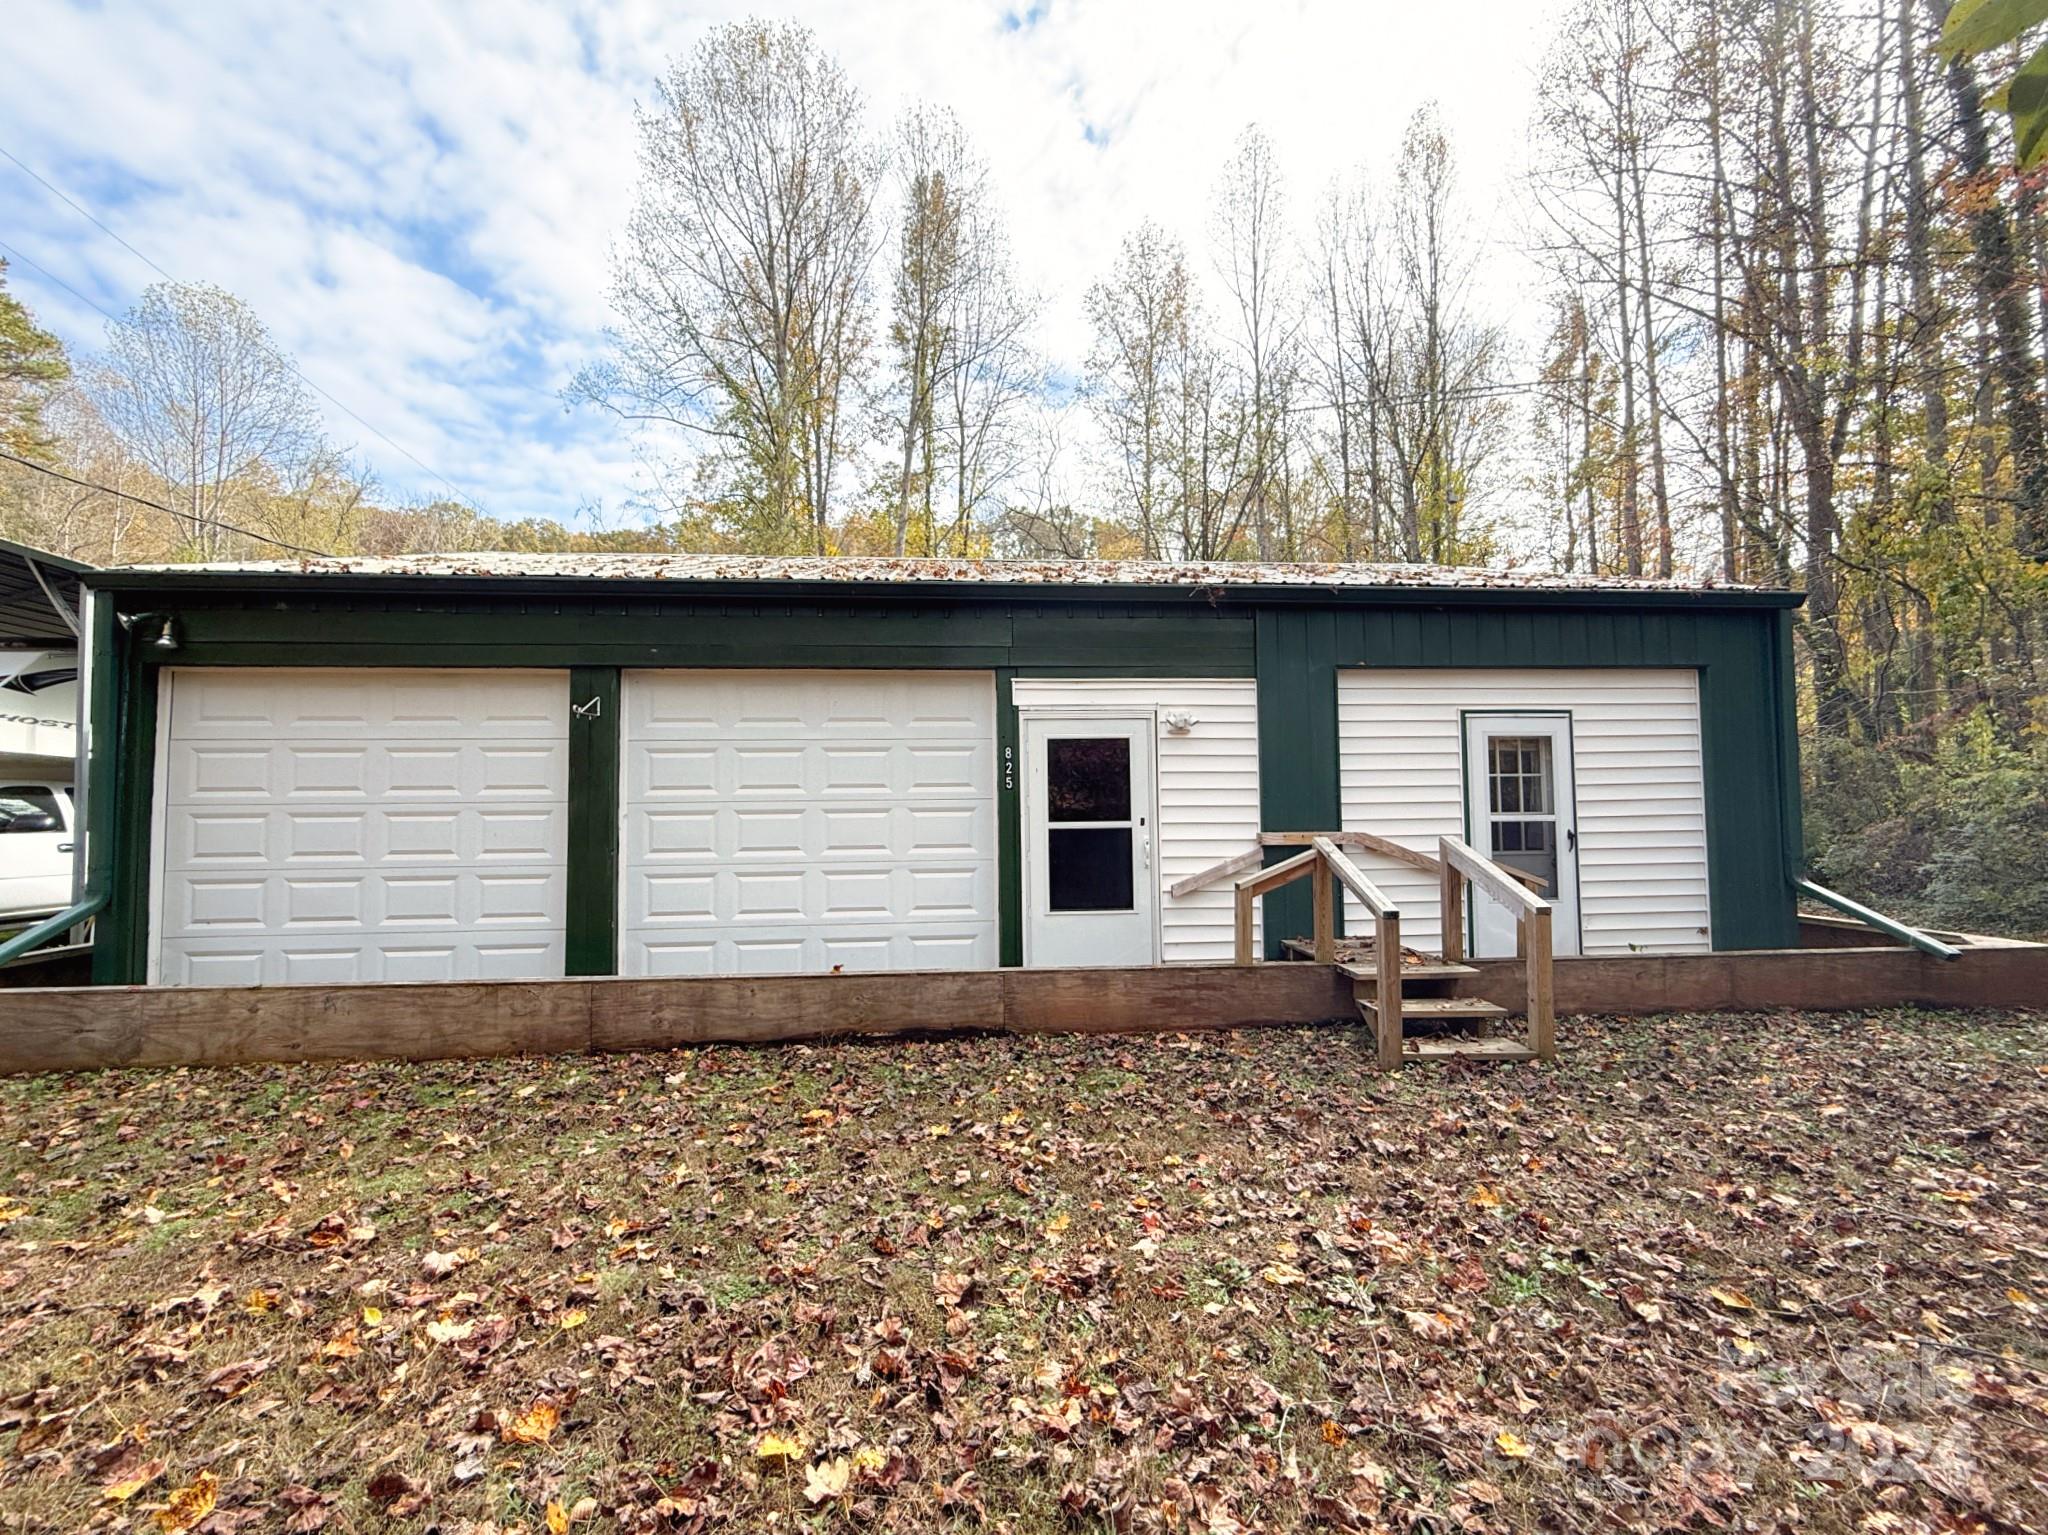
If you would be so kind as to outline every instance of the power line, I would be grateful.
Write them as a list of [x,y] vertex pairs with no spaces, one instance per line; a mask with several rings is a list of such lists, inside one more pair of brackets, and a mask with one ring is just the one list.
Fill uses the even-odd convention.
[[[70,475],[1,449],[0,458],[76,486],[137,503],[163,512],[180,522],[194,522],[198,519],[158,501]],[[213,526],[296,553],[322,558],[337,558],[328,552],[296,544],[215,518],[210,520]]]
[[[285,358],[288,367],[305,384],[363,428],[481,513],[478,503],[452,481],[422,461],[317,383],[299,367],[295,359]],[[169,282],[177,283],[177,278],[67,194],[1,145],[0,155]],[[125,323],[94,302],[24,255],[21,260],[117,324]]]

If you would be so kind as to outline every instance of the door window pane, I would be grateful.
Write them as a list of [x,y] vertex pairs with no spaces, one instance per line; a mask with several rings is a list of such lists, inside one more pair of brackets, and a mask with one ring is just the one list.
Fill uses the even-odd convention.
[[1487,754],[1490,856],[1507,866],[1539,877],[1543,882],[1542,895],[1554,899],[1558,888],[1558,831],[1555,818],[1553,742],[1549,736],[1525,737],[1488,737]]
[[1489,740],[1489,794],[1492,811],[1503,814],[1553,814],[1551,743],[1549,737],[1525,738],[1495,737]]
[[1126,911],[1135,909],[1131,828],[1052,828],[1048,829],[1048,888],[1050,909],[1055,912]]
[[1098,738],[1051,738],[1047,742],[1048,819],[1053,822],[1127,821],[1131,819],[1130,742],[1125,736]]

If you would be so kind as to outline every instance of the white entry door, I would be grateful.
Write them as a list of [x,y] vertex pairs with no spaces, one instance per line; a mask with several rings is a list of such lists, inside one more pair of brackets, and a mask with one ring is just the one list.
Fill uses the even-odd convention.
[[1031,716],[1023,720],[1023,745],[1027,764],[1025,806],[1026,963],[1035,966],[1137,966],[1157,962],[1157,880],[1152,870],[1156,790],[1152,717]]
[[[1468,832],[1473,846],[1496,862],[1543,878],[1541,893],[1552,905],[1553,953],[1579,953],[1577,847],[1570,718],[1560,714],[1479,714],[1467,715],[1465,751]],[[1516,923],[1510,911],[1475,886],[1471,890],[1472,954],[1476,957],[1512,957],[1517,951]]]

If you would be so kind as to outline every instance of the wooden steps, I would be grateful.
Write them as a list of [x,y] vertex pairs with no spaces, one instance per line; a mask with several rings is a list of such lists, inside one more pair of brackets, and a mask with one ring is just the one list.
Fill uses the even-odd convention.
[[[1476,968],[1467,964],[1433,961],[1420,964],[1404,964],[1401,973],[1404,985],[1410,981],[1435,980],[1447,980],[1480,974]],[[1356,963],[1339,964],[1339,970],[1355,981],[1376,982],[1376,970],[1370,964]]]
[[1427,1062],[1463,1059],[1491,1063],[1512,1063],[1533,1061],[1538,1058],[1536,1052],[1519,1039],[1493,1037],[1476,1039],[1425,1039],[1404,1041],[1403,1058]]
[[[1412,997],[1404,995],[1401,1005],[1403,1022],[1438,1022],[1490,1020],[1509,1016],[1507,1009],[1483,1000],[1442,997]],[[1377,1019],[1379,1009],[1376,1000],[1360,998],[1357,1004],[1364,1016],[1370,1021]]]
[[[1523,1038],[1490,1034],[1490,1027],[1510,1016],[1509,1009],[1484,999],[1449,995],[1459,980],[1481,973],[1471,965],[1409,951],[1401,968],[1399,1063],[1431,1063],[1455,1060],[1505,1064],[1538,1060],[1538,1052]],[[1396,1045],[1382,1027],[1377,968],[1368,943],[1351,942],[1352,951],[1336,967],[1352,981],[1357,1010],[1378,1041],[1379,1059],[1390,1070],[1396,1061]]]

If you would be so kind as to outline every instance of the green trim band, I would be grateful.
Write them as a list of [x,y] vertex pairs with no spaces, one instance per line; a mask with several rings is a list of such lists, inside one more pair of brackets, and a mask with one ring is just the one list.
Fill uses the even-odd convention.
[[606,976],[618,973],[618,945],[621,734],[621,677],[617,667],[575,667],[568,672],[568,771],[565,976]]

